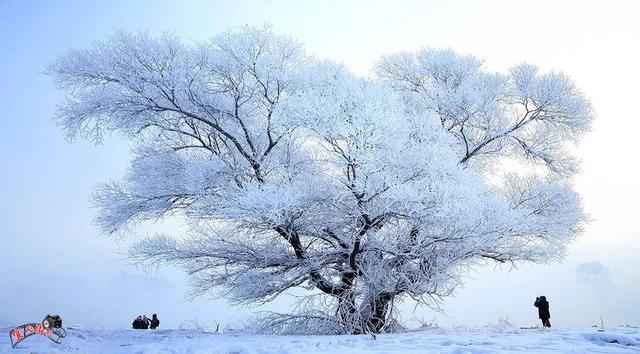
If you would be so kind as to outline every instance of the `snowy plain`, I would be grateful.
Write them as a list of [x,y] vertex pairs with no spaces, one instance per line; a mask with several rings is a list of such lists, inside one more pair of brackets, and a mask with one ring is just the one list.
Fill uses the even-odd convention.
[[[0,352],[5,353],[195,353],[253,354],[264,353],[456,353],[640,353],[640,327],[622,327],[601,332],[596,329],[543,329],[539,328],[525,329],[514,328],[510,329],[491,328],[481,329],[444,329],[436,328],[412,332],[380,335],[375,339],[369,335],[351,336],[266,336],[231,333],[224,334],[187,330],[108,330],[68,327],[67,336],[61,344],[56,344],[43,337],[35,336],[28,338],[12,350],[8,335],[2,336],[0,343]],[[11,328],[3,328],[3,332],[8,334]]]

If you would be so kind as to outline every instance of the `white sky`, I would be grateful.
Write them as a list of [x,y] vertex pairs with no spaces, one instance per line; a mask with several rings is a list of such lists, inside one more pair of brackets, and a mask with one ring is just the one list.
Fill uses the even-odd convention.
[[[603,314],[605,325],[640,324],[640,279],[638,210],[640,173],[636,140],[640,125],[636,104],[640,79],[640,3],[633,1],[385,1],[234,1],[224,2],[168,1],[49,2],[0,0],[0,201],[0,325],[39,320],[46,312],[59,312],[68,323],[127,328],[136,314],[157,312],[164,325],[176,327],[182,322],[196,319],[204,324],[237,322],[251,312],[266,308],[232,308],[223,300],[185,302],[186,287],[183,273],[165,267],[149,274],[122,262],[115,241],[99,236],[91,220],[94,214],[88,199],[94,184],[123,176],[130,157],[128,147],[115,136],[97,148],[81,140],[68,144],[51,118],[61,95],[41,72],[48,61],[71,46],[83,46],[119,30],[173,31],[187,40],[201,39],[237,25],[271,23],[276,31],[298,38],[315,56],[342,61],[357,74],[368,75],[373,62],[383,54],[425,46],[449,48],[485,59],[490,70],[503,71],[524,60],[547,70],[562,70],[571,76],[591,99],[597,114],[592,130],[577,148],[584,166],[575,183],[593,220],[585,234],[572,245],[563,263],[543,266],[525,265],[517,270],[482,268],[444,305],[447,317],[424,309],[404,311],[406,320],[413,317],[446,325],[483,325],[504,318],[521,326],[537,325],[537,315],[532,305],[535,296],[546,294],[551,303],[552,322],[558,326],[593,325]],[[599,261],[611,271],[610,290],[604,295],[577,280],[576,265],[586,261]],[[288,298],[268,307],[286,311]],[[140,230],[146,232],[169,226],[163,225]]]

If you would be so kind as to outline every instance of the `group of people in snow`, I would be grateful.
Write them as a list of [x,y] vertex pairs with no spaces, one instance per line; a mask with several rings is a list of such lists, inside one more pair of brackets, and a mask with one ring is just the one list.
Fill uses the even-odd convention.
[[[550,318],[549,303],[545,296],[540,296],[535,299],[534,306],[538,308],[538,312],[539,318],[542,321],[543,327],[551,327]],[[151,319],[147,318],[146,315],[140,315],[133,321],[132,326],[133,329],[157,329],[160,323],[157,314],[153,314]]]
[[543,327],[551,327],[550,318],[549,303],[546,298],[545,296],[538,296],[540,297],[536,297],[536,299],[534,303],[534,306],[538,308],[539,319],[542,321]]
[[141,315],[139,316],[133,321],[132,326],[133,329],[155,329],[159,326],[160,322],[156,314],[153,314],[151,319],[147,318],[146,315]]

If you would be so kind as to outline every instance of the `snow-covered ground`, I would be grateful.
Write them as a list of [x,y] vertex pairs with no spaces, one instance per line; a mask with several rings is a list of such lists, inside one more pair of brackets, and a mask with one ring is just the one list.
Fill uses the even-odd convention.
[[375,340],[370,336],[268,336],[206,333],[189,330],[108,330],[86,329],[70,327],[62,344],[56,344],[43,337],[35,336],[28,338],[12,350],[9,341],[9,328],[2,329],[7,335],[0,336],[0,352],[5,353],[212,353],[417,353],[508,353],[512,352],[523,353],[640,353],[640,328],[626,327],[600,332],[594,329],[523,329],[501,330],[477,329],[459,330],[432,329],[416,332],[380,335]]

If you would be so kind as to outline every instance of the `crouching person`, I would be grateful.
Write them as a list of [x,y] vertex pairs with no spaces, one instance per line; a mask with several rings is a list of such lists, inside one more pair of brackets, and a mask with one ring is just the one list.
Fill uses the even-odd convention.
[[135,329],[143,329],[143,326],[144,322],[142,317],[141,315],[134,319],[134,320],[132,324],[132,328]]

